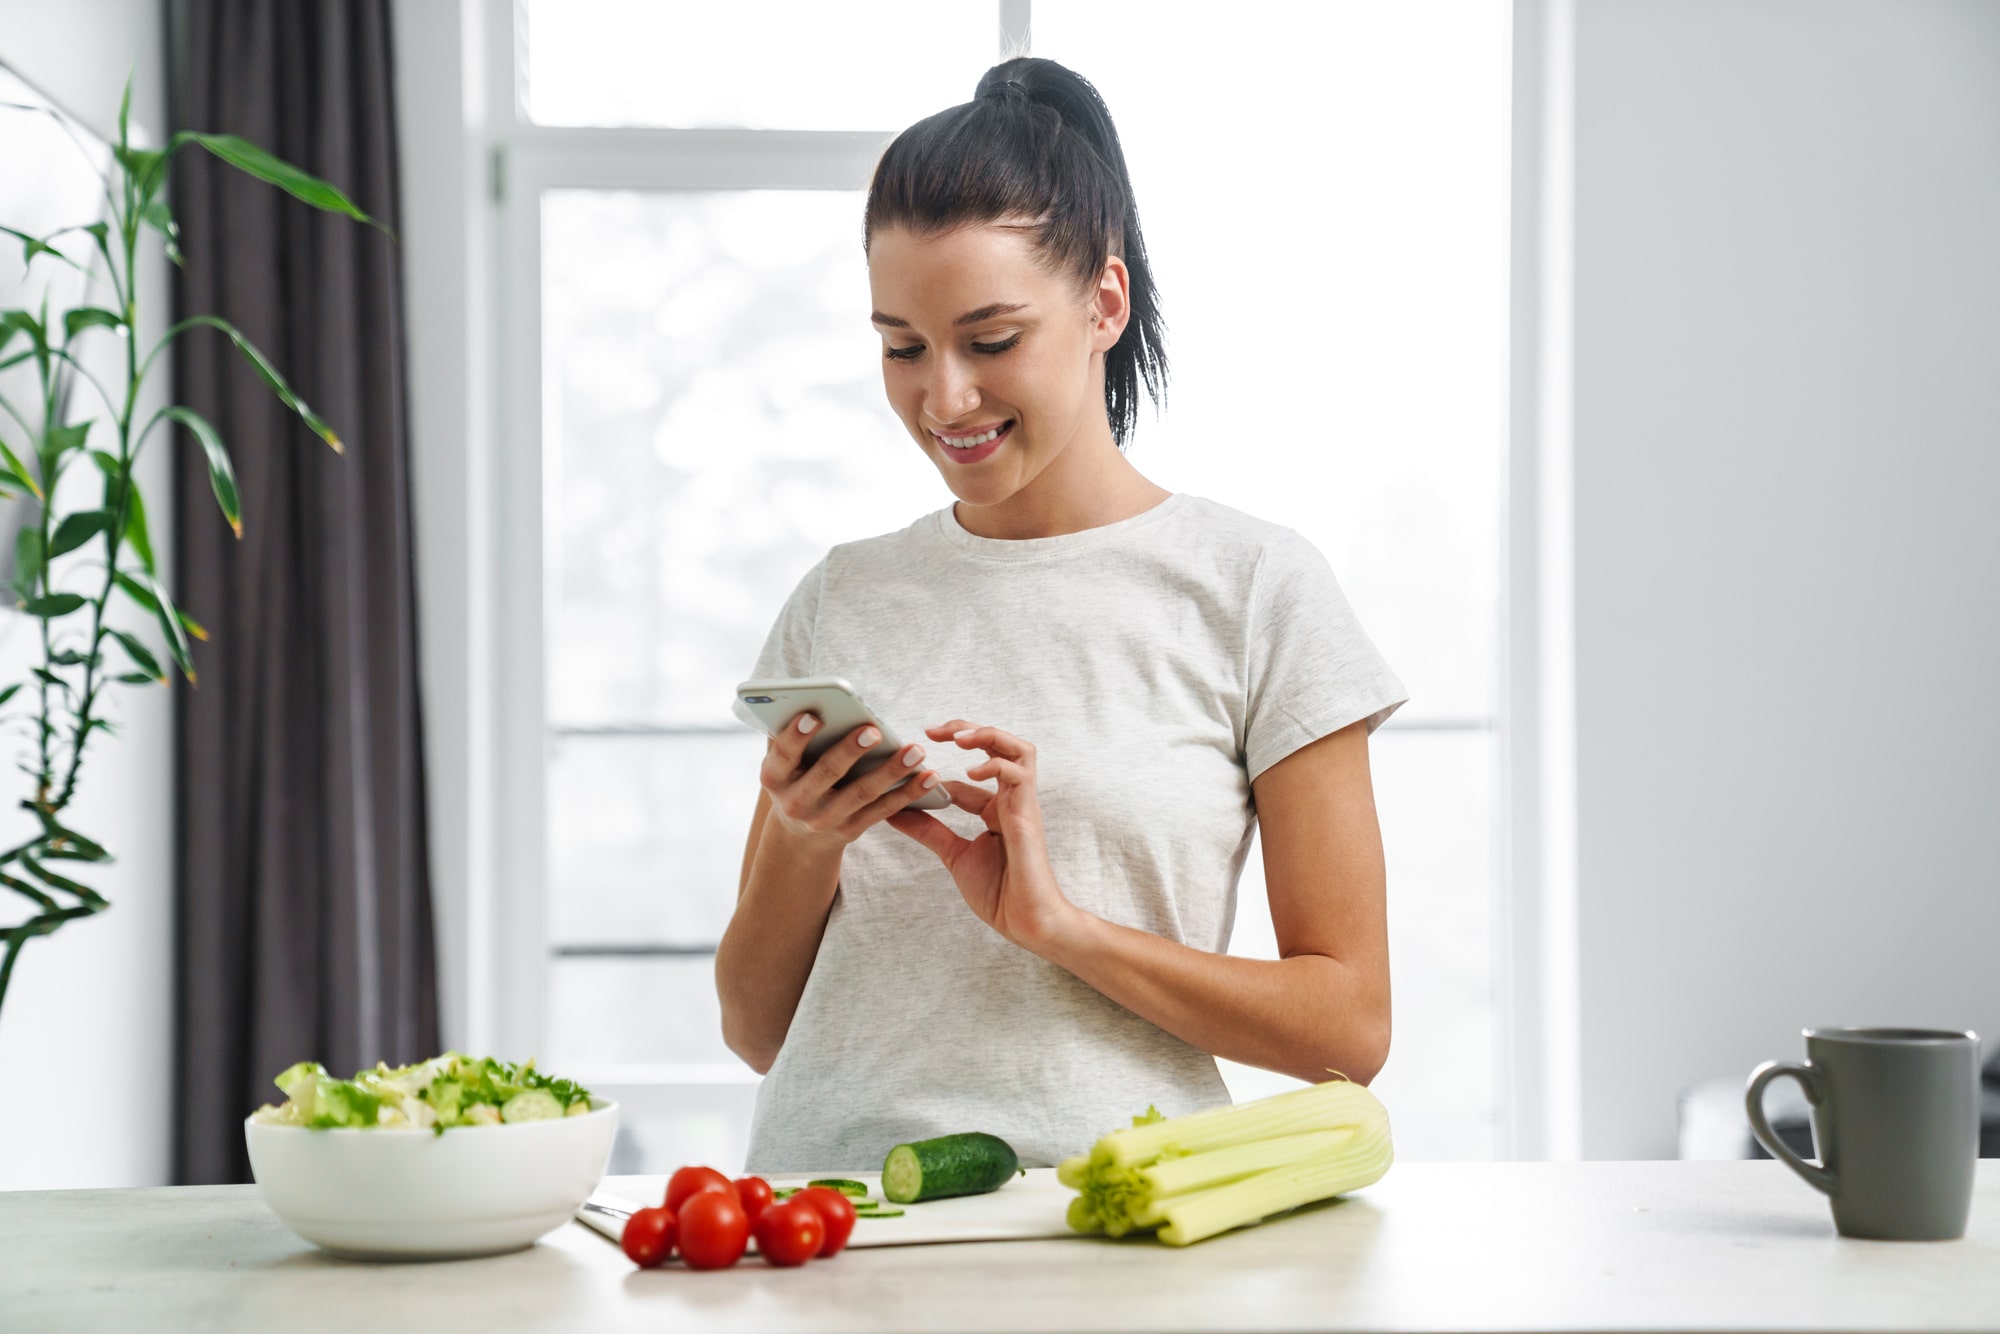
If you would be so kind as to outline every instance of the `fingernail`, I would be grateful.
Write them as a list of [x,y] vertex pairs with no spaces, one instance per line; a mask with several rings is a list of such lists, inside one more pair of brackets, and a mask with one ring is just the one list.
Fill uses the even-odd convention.
[[903,757],[904,766],[914,766],[923,758],[924,753],[921,747],[912,746]]
[[922,788],[927,790],[935,787],[941,779],[934,772],[922,780],[920,784]]
[[967,728],[954,733],[954,740],[960,740],[975,733],[979,729],[973,728]]
[[811,733],[817,726],[819,721],[810,715],[802,715],[798,721],[798,730],[802,733]]
[[880,738],[879,732],[872,728],[867,728],[857,735],[857,743],[864,748],[874,745]]

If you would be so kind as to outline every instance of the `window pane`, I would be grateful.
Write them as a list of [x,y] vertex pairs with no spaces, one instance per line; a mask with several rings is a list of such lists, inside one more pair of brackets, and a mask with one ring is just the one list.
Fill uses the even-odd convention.
[[[1497,742],[1493,733],[1384,730],[1372,738],[1370,758],[1387,862],[1394,1033],[1390,1061],[1372,1086],[1393,1113],[1397,1157],[1410,1161],[1490,1159],[1497,1149],[1496,1039],[1492,942],[1496,821]],[[1278,957],[1258,840],[1243,871],[1230,953],[1269,960]],[[1225,1080],[1238,1100],[1298,1087],[1299,1080],[1224,1062]]]
[[[1152,478],[1296,527],[1325,551],[1368,630],[1412,692],[1401,719],[1490,717],[1495,705],[1505,365],[1508,6],[1485,0],[1422,0],[1386,6],[1251,3],[1229,7],[1227,23],[1207,6],[1152,6],[1138,23],[1131,7],[1069,0],[1035,0],[1034,52],[1073,67],[1099,87],[1119,127],[1169,325],[1172,376],[1169,420],[1144,415],[1131,457]],[[1164,70],[1201,70],[1198,96]],[[1216,109],[1255,107],[1254,122]]]
[[777,611],[799,578],[832,544],[900,527],[950,497],[885,403],[859,233],[862,199],[856,192],[762,191],[675,194],[563,190],[543,198],[545,420],[549,421],[545,558],[551,598],[547,672],[548,717],[553,725],[628,723],[732,725],[731,692],[751,666]]
[[744,842],[758,790],[757,769],[766,749],[764,739],[747,729],[733,733],[668,736],[553,736],[548,774],[550,898],[550,940],[557,945],[629,943],[714,947],[726,926],[736,898]]
[[678,1064],[722,1064],[742,1069],[740,1060],[723,1044],[712,962],[710,958],[559,958],[552,958],[549,978],[548,1055],[537,1066],[557,1071],[592,1066]]
[[953,0],[949,3],[893,4],[875,0],[767,0],[735,5],[662,3],[658,0],[527,0],[522,11],[523,89],[528,118],[544,124],[574,126],[722,127],[894,131],[943,108],[970,100],[979,77],[998,58],[998,0]]

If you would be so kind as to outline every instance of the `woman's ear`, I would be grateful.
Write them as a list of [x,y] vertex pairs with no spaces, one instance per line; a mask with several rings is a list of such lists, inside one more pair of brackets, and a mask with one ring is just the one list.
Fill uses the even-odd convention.
[[1091,345],[1093,352],[1106,352],[1119,341],[1131,315],[1129,271],[1121,259],[1114,256],[1107,259],[1091,301]]

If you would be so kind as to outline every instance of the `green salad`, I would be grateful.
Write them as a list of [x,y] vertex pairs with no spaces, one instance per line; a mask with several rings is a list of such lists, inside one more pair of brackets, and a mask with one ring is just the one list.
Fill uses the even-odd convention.
[[448,1051],[428,1061],[392,1069],[383,1062],[346,1080],[333,1078],[316,1062],[301,1062],[281,1073],[274,1082],[287,1095],[284,1104],[262,1106],[250,1119],[258,1123],[292,1125],[315,1129],[356,1128],[429,1129],[437,1133],[456,1126],[488,1126],[582,1115],[591,1110],[591,1093],[572,1080],[551,1077],[534,1069],[533,1059],[519,1066],[490,1057],[474,1059]]

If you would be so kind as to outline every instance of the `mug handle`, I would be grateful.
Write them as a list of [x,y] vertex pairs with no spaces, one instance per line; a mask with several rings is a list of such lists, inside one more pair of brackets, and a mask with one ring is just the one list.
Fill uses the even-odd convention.
[[1752,1072],[1746,1091],[1746,1108],[1755,1137],[1771,1155],[1786,1164],[1811,1186],[1831,1197],[1836,1193],[1838,1183],[1834,1174],[1823,1167],[1803,1160],[1773,1132],[1763,1107],[1766,1085],[1776,1078],[1786,1076],[1794,1078],[1804,1090],[1811,1106],[1817,1108],[1822,1101],[1823,1091],[1812,1066],[1767,1060]]

